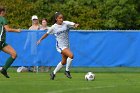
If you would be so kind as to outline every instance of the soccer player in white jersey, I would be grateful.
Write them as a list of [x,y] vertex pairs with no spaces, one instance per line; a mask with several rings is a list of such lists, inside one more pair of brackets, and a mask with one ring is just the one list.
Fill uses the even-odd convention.
[[80,25],[72,22],[67,21],[63,21],[63,16],[60,12],[56,12],[55,14],[54,21],[55,19],[54,25],[52,25],[50,29],[38,40],[37,45],[45,38],[50,34],[54,34],[56,37],[56,48],[59,53],[61,53],[62,57],[62,61],[58,63],[58,64],[54,70],[50,75],[52,77],[49,79],[54,80],[56,74],[63,66],[63,65],[67,64],[66,65],[65,75],[69,78],[72,78],[70,72],[70,66],[72,61],[74,57],[72,52],[70,51],[69,46],[69,40],[68,36],[69,32],[69,28],[73,27],[75,28],[79,26]]

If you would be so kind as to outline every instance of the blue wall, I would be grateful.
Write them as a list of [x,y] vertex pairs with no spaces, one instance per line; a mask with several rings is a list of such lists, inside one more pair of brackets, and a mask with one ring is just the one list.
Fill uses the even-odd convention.
[[[125,66],[129,66],[134,67],[140,66],[140,32],[130,32],[132,31],[127,32],[113,31],[92,32],[82,32],[74,30],[76,31],[70,31],[70,47],[75,57],[73,61],[72,66],[76,66],[103,67]],[[7,33],[7,43],[13,46],[13,48],[17,51],[18,57],[15,61],[13,65],[14,66],[24,66],[37,65],[56,66],[61,60],[61,55],[56,51],[55,44],[55,37],[52,35],[42,41],[42,43],[38,46],[36,46],[36,41],[46,32],[44,31],[23,31],[20,33]],[[3,65],[8,57],[10,56],[2,52],[0,52],[0,65]]]

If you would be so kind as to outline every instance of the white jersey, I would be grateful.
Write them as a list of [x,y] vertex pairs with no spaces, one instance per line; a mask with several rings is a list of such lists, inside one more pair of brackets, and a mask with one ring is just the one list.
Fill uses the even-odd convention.
[[54,34],[56,37],[56,46],[58,51],[61,52],[63,52],[61,51],[65,48],[69,48],[69,35],[68,37],[69,32],[69,28],[74,26],[75,23],[67,21],[62,21],[64,22],[60,25],[56,24],[52,25],[50,29],[48,30],[47,34]]

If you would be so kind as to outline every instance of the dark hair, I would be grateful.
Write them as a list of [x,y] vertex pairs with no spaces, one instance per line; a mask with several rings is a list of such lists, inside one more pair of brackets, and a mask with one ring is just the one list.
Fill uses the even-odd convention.
[[49,21],[45,18],[44,17],[41,21],[45,20],[47,22]]
[[5,8],[1,6],[0,7],[0,13],[3,11],[5,11]]
[[62,15],[62,13],[58,12],[56,12],[54,16],[54,17],[53,21],[54,19],[53,23],[55,24],[57,22],[56,19],[59,15]]

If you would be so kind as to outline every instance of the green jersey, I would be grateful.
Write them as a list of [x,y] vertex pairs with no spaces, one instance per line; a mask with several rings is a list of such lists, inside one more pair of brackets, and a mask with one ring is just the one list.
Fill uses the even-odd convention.
[[0,16],[0,40],[1,42],[5,42],[6,38],[6,31],[4,27],[6,25],[7,25],[8,22],[7,21],[4,17]]

